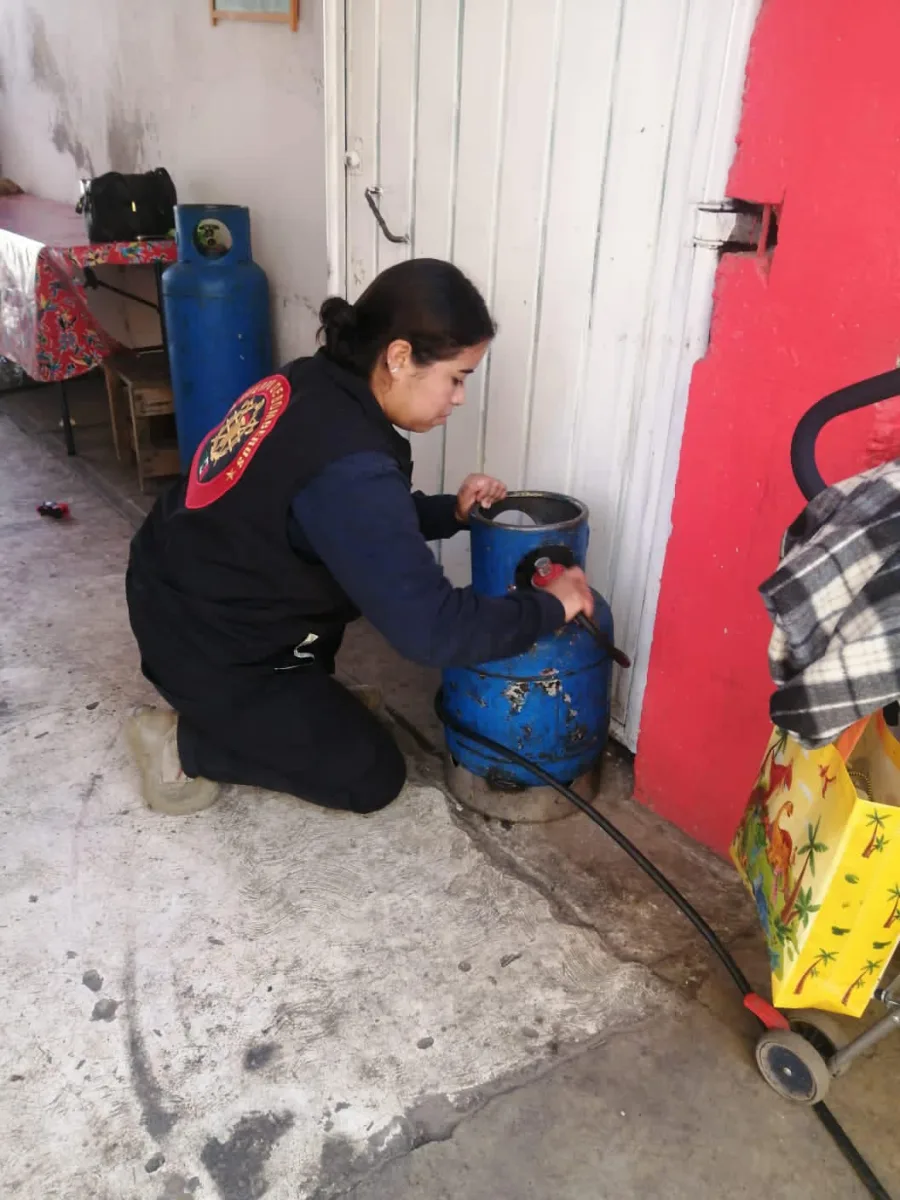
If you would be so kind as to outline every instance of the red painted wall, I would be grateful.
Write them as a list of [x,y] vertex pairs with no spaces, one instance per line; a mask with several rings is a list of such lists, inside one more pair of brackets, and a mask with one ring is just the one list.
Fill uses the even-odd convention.
[[[641,799],[713,849],[726,849],[749,792],[768,736],[768,620],[756,589],[776,564],[781,534],[803,505],[789,470],[789,443],[796,421],[817,398],[847,383],[895,367],[900,348],[900,15],[898,0],[765,0],[752,45],[745,102],[728,195],[752,201],[782,204],[779,242],[766,272],[751,256],[725,256],[719,269],[709,352],[694,371],[638,749],[637,792]],[[838,421],[822,435],[820,462],[826,478],[846,477],[900,452],[900,400]]]

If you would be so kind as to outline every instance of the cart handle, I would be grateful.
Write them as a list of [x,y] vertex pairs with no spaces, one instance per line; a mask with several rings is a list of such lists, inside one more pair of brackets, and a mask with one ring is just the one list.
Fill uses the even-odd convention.
[[796,482],[807,501],[811,500],[828,486],[818,470],[815,453],[817,439],[824,425],[839,416],[900,395],[900,368],[852,384],[832,393],[817,402],[802,418],[796,428],[791,442],[791,465]]

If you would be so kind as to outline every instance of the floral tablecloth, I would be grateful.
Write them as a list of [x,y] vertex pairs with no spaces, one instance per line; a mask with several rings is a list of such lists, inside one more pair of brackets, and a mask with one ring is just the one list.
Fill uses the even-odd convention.
[[118,347],[114,339],[102,329],[90,308],[82,279],[84,267],[144,265],[177,261],[175,241],[120,243],[88,243],[82,218],[69,206],[26,194],[0,198],[0,355],[21,366],[32,379],[49,382],[65,380],[88,372]]

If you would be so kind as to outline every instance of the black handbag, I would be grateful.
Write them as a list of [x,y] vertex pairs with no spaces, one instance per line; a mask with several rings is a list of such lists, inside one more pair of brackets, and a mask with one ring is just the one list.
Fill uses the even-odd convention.
[[88,239],[92,242],[128,242],[144,238],[169,237],[174,229],[174,207],[178,201],[175,186],[168,172],[162,167],[146,173],[127,175],[112,171],[82,183],[82,196],[75,209],[84,216]]

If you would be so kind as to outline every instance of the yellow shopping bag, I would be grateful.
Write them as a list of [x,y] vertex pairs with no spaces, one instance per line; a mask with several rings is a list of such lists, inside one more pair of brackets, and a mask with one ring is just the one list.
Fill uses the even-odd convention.
[[832,746],[807,752],[786,732],[775,730],[763,760],[760,775],[731,848],[731,856],[754,899],[766,936],[773,977],[773,1003],[781,1008],[817,1008],[859,1016],[865,1010],[900,938],[900,744],[879,714],[852,727]]

